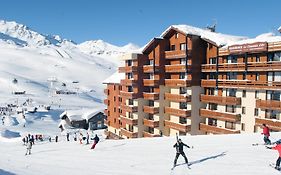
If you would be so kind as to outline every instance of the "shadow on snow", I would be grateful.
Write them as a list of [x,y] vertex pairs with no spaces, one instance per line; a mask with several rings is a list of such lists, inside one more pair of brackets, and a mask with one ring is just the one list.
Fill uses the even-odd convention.
[[6,171],[2,169],[0,169],[0,174],[3,175],[16,175],[16,174]]
[[219,157],[225,156],[226,155],[226,151],[225,151],[220,154],[213,156],[208,157],[198,160],[190,162],[189,165],[197,164],[208,160],[211,159],[215,159]]

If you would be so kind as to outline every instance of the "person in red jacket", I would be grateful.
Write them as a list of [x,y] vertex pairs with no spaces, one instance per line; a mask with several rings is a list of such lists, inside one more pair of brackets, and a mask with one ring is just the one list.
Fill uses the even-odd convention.
[[275,169],[280,170],[281,155],[281,142],[277,142],[277,145],[273,147],[266,147],[269,149],[273,149],[278,151],[279,153],[279,158],[277,159]]
[[262,126],[263,130],[262,134],[264,135],[264,141],[265,145],[270,145],[271,143],[270,139],[269,138],[270,134],[269,129],[266,125],[267,124],[263,124]]

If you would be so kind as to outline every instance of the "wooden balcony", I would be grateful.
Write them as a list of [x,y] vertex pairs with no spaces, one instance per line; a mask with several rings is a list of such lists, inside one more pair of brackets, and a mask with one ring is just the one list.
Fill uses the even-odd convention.
[[131,79],[125,79],[121,80],[121,85],[124,86],[133,86],[137,84],[137,80]]
[[257,108],[272,110],[276,110],[281,111],[281,103],[280,101],[272,100],[262,100],[258,99],[260,100],[256,100],[256,106]]
[[281,62],[277,61],[272,61],[274,62],[248,62],[248,71],[281,71]]
[[144,65],[143,68],[143,72],[145,73],[158,72],[159,70],[159,66],[148,65]]
[[208,103],[214,103],[222,105],[241,105],[241,98],[227,96],[227,97],[211,95],[205,95],[201,94],[200,97],[201,102]]
[[105,99],[104,102],[105,105],[109,106],[109,100],[107,99]]
[[233,122],[237,122],[241,120],[241,116],[240,114],[224,113],[210,110],[206,109],[200,109],[200,116],[202,117],[209,118],[213,118],[219,120]]
[[143,125],[153,128],[155,128],[159,127],[159,121],[157,121],[146,119],[144,117],[143,121]]
[[127,130],[123,128],[121,128],[121,133],[122,135],[127,137],[130,138],[137,138],[138,137],[138,133],[136,132],[132,132]]
[[201,71],[204,72],[216,72],[216,64],[205,64],[201,65]]
[[185,132],[186,133],[191,131],[191,125],[176,123],[166,120],[164,122],[165,127],[166,127],[177,130],[183,132]]
[[143,137],[160,137],[160,135],[158,134],[154,134],[144,131],[143,132]]
[[172,115],[178,116],[180,117],[184,117],[186,118],[191,117],[191,110],[179,109],[177,109],[169,107],[165,107],[165,113]]
[[125,73],[136,72],[138,67],[136,66],[126,66],[124,67],[119,67],[118,69],[120,74],[121,73]]
[[201,80],[201,87],[215,87],[216,85],[216,80]]
[[186,50],[174,50],[172,51],[165,51],[165,58],[168,59],[184,58],[185,58],[187,57]]
[[218,127],[204,124],[205,123],[200,123],[200,126],[199,124],[200,131],[201,131],[214,134],[237,134],[241,132],[238,130],[234,130],[223,128]]
[[277,131],[281,131],[281,122],[280,120],[268,119],[255,118],[255,125],[260,126],[262,126],[262,124],[266,124],[270,129]]
[[146,113],[152,114],[156,114],[159,113],[159,107],[147,106],[143,106],[143,111]]
[[184,94],[177,94],[165,93],[165,100],[176,102],[191,102],[191,97],[189,94],[188,96]]
[[159,80],[151,79],[144,79],[143,82],[144,86],[154,86],[152,87],[156,86],[159,86]]
[[109,95],[109,89],[104,89],[104,94]]
[[138,123],[138,119],[133,119],[120,115],[120,119],[122,123],[123,124],[127,124],[133,126],[137,125]]
[[143,92],[143,98],[149,100],[159,100],[159,93],[153,93]]
[[133,92],[120,91],[120,96],[124,98],[127,98],[134,99],[138,97],[138,94],[137,94]]
[[187,69],[186,65],[182,64],[177,64],[175,65],[166,65],[165,68],[165,72],[168,73],[173,73],[186,72],[188,68],[189,70],[190,68],[190,67],[189,65]]
[[137,106],[127,105],[121,105],[121,109],[126,112],[137,112],[138,111],[138,107]]
[[183,79],[165,79],[165,85],[171,87],[186,87],[191,86],[191,80]]

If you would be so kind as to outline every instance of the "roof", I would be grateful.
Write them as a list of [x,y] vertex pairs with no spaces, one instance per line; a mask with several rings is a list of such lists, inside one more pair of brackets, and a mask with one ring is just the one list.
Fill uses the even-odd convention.
[[61,120],[64,115],[66,115],[69,119],[70,121],[87,120],[88,120],[97,114],[104,111],[103,110],[102,108],[95,108],[93,109],[89,109],[73,110],[68,110],[63,112],[60,116]]
[[281,25],[278,29],[279,32],[281,32]]
[[144,53],[151,50],[152,49],[154,49],[150,46],[153,46],[155,43],[157,45],[160,41],[161,40],[164,38],[155,38],[151,39],[143,48],[142,51]]
[[172,25],[161,34],[161,38],[162,36],[163,38],[168,34],[171,29],[176,30],[183,33],[187,35],[194,35],[198,36],[202,39],[206,41],[214,44],[218,46],[223,46],[231,42],[239,41],[240,40],[248,38],[246,37],[240,36],[236,36],[212,32],[206,29],[203,29],[187,25]]
[[119,73],[118,71],[116,72],[109,77],[103,81],[103,84],[120,84],[120,81],[123,79],[125,79],[125,73]]

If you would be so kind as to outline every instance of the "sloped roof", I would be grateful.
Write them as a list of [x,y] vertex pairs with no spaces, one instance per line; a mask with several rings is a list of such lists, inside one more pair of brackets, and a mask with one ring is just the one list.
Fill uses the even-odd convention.
[[120,84],[120,81],[123,79],[125,79],[125,73],[119,73],[118,71],[116,72],[109,77],[103,81],[103,84]]
[[279,32],[281,32],[281,26],[278,28]]

